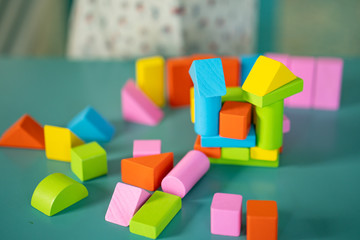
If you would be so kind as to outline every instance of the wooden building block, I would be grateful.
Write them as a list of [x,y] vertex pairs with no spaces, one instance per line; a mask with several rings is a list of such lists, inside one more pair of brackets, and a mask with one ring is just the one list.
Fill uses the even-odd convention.
[[283,133],[287,133],[290,132],[291,127],[291,123],[289,118],[284,114],[283,119]]
[[194,123],[195,123],[195,100],[194,91],[194,87],[191,87],[190,92],[190,108],[191,122]]
[[256,200],[247,200],[247,240],[278,240],[278,212],[277,205],[276,201]]
[[102,116],[93,108],[89,106],[87,107],[72,119],[68,125],[68,128],[80,138],[87,142],[95,141],[100,142],[109,142],[113,136],[115,132],[115,128],[113,127],[111,123]]
[[244,161],[248,161],[250,158],[250,148],[230,148],[225,147],[221,148],[221,158],[226,159],[239,160]]
[[253,66],[260,55],[261,54],[255,54],[251,55],[242,55],[241,58],[241,79],[240,86],[242,86],[248,76],[250,72],[253,67]]
[[275,161],[268,161],[251,159],[251,158],[247,161],[240,161],[238,160],[221,158],[217,159],[213,158],[209,158],[211,164],[216,164],[235,165],[245,166],[260,167],[268,167],[275,168],[279,166],[279,159],[278,159]]
[[161,153],[161,140],[134,140],[133,145],[133,158],[138,157],[152,155],[156,155]]
[[130,221],[130,232],[136,234],[150,238],[156,239],[175,216],[181,208],[181,198],[177,196],[159,191],[156,191],[145,203],[138,211]]
[[61,173],[53,173],[45,178],[38,184],[33,193],[31,201],[31,205],[38,210],[49,216],[51,216],[57,213],[74,204],[84,198],[88,196],[88,192],[84,185],[81,184],[67,176]]
[[164,66],[165,62],[163,57],[159,56],[152,56],[154,57],[141,58],[136,61],[136,78],[137,86],[154,102],[157,106],[162,107],[165,105],[164,80]]
[[205,154],[200,151],[194,150],[190,150],[176,165],[165,177],[162,181],[161,186],[163,191],[183,198],[204,175],[206,174],[210,167],[210,163],[208,158]]
[[140,188],[129,185],[119,182],[118,182],[113,193],[112,197],[105,216],[105,220],[112,223],[127,227],[135,214],[151,195],[151,194],[144,190]]
[[245,91],[249,92],[258,96],[263,96],[296,79],[296,76],[283,64],[279,62],[264,56],[260,56],[255,63],[249,74],[242,87]]
[[197,135],[196,142],[195,140],[194,146],[194,150],[197,150],[202,152],[209,157],[216,158],[220,158],[221,156],[221,148],[219,147],[202,147],[200,138],[201,139],[200,135]]
[[258,147],[254,147],[250,148],[250,155],[251,159],[269,161],[275,161],[278,159],[279,155],[279,149],[269,150],[262,149]]
[[123,182],[135,186],[143,188],[147,190],[152,191],[156,190],[161,184],[162,180],[173,167],[173,153],[162,153],[162,154],[146,156],[134,158],[123,159],[121,162],[121,173]]
[[123,119],[127,121],[145,125],[154,126],[160,123],[163,118],[164,114],[162,110],[151,101],[141,90],[137,88],[132,80],[128,80],[124,86],[121,91],[121,97],[122,111]]
[[42,126],[37,122],[29,115],[25,114],[20,118],[10,127],[4,132],[0,139],[0,147],[26,148],[29,149],[45,149],[44,135],[44,131]]
[[250,103],[240,102],[229,101],[225,102],[220,111],[220,116],[219,135],[222,137],[238,139],[245,140],[249,132],[251,124],[251,111],[252,107]]
[[343,59],[339,58],[318,58],[316,62],[316,68],[315,83],[313,105],[312,103],[313,108],[317,109],[328,110],[337,110],[340,105],[341,90],[342,80],[343,64]]
[[226,86],[231,87],[239,86],[240,84],[241,65],[240,60],[238,57],[230,56],[222,56],[221,59],[222,62]]
[[256,146],[267,150],[272,150],[280,148],[282,146],[283,134],[283,117],[284,101],[282,100],[262,108],[260,107],[255,107],[256,119],[256,133],[257,141]]
[[218,235],[232,236],[236,237],[240,236],[241,227],[242,211],[242,201],[243,197],[241,195],[235,194],[219,193],[215,193],[212,200],[210,212],[211,212],[211,233]]
[[92,142],[87,144],[86,144],[75,147],[71,149],[71,168],[73,172],[81,181],[85,181],[104,175],[106,175],[108,170],[107,165],[107,158],[106,151],[96,142]]
[[231,147],[231,148],[235,147],[243,148],[250,147],[254,147],[256,144],[256,137],[255,132],[253,124],[250,129],[249,133],[246,139],[242,140],[230,138],[225,138],[218,135],[214,136],[201,136],[201,146],[204,147]]
[[71,148],[84,144],[84,141],[79,138],[73,133],[69,129],[55,126],[45,125],[44,129],[45,141],[45,148],[46,156],[48,159],[64,161],[69,162],[71,161]]
[[229,101],[244,102],[246,101],[244,97],[244,92],[241,87],[227,87],[226,89],[226,93],[225,95],[221,97],[221,101],[224,102]]

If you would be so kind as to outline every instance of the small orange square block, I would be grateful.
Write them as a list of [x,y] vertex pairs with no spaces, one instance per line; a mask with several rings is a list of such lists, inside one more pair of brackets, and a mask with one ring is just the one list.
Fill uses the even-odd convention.
[[214,158],[221,158],[221,148],[219,147],[202,147],[201,144],[201,139],[200,135],[198,135],[195,142],[194,146],[194,150],[197,150],[202,152],[209,157]]
[[247,240],[277,240],[278,230],[278,212],[277,205],[276,201],[256,200],[247,200]]
[[140,157],[124,159],[121,162],[121,169],[122,181],[125,183],[145,189],[150,191],[154,191],[160,187],[162,180],[173,167],[173,152],[169,153],[165,153]]
[[229,101],[225,102],[220,112],[219,136],[223,137],[237,139],[242,139],[240,140],[246,139],[250,129],[251,123],[251,111],[252,107],[250,103],[240,102]]

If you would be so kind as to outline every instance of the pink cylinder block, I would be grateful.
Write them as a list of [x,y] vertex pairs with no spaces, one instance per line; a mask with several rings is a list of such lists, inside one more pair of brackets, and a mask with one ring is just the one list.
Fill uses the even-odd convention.
[[193,150],[188,152],[172,170],[168,174],[162,181],[161,186],[163,191],[183,198],[208,170],[210,166],[210,163],[208,158],[205,154],[197,150]]

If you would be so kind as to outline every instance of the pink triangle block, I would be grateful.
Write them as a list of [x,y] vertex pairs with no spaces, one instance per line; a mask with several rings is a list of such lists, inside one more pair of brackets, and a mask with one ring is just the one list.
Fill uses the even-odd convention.
[[129,226],[130,221],[137,211],[146,201],[151,195],[151,194],[144,190],[140,188],[119,182],[116,186],[106,213],[105,218],[106,221],[120,225],[125,227]]
[[141,90],[137,88],[133,80],[129,79],[124,86],[121,91],[122,112],[124,120],[131,122],[147,125],[154,126],[158,124],[162,119],[164,115],[162,110],[153,103]]

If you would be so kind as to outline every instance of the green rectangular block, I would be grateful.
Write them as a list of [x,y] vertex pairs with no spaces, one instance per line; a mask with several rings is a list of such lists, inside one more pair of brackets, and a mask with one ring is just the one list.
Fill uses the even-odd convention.
[[242,98],[246,101],[258,107],[263,107],[267,106],[284,99],[302,91],[303,89],[303,80],[299,78],[296,78],[296,79],[273,91],[269,93],[264,96],[258,96],[254,94],[242,90]]
[[224,147],[222,148],[221,149],[221,158],[228,159],[244,161],[248,161],[250,158],[250,148],[230,148]]
[[245,102],[244,96],[243,94],[244,92],[241,87],[227,87],[226,90],[226,94],[220,98],[222,102],[231,101]]
[[275,161],[256,160],[251,158],[247,161],[241,161],[237,160],[220,158],[218,159],[213,158],[209,158],[210,162],[210,163],[215,164],[234,165],[248,166],[263,167],[270,167],[275,168],[279,166],[279,158]]
[[130,232],[136,234],[150,238],[156,239],[178,212],[181,208],[181,198],[177,196],[159,191],[156,191],[146,202],[138,211],[130,221]]

